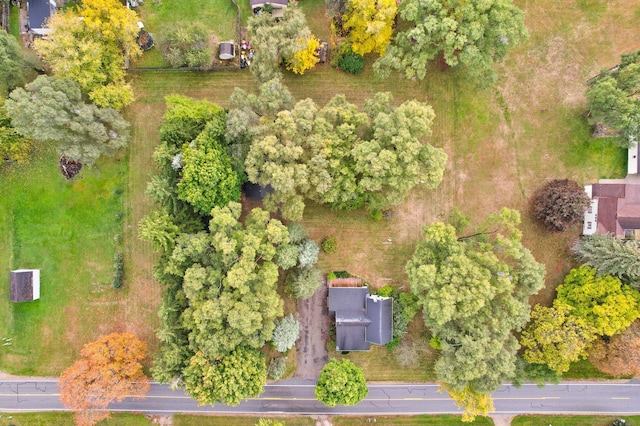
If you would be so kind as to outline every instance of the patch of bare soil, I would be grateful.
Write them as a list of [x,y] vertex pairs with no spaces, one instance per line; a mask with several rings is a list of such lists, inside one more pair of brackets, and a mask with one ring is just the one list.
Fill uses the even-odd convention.
[[302,379],[312,379],[317,380],[322,368],[328,361],[328,353],[326,346],[330,324],[327,301],[328,290],[325,282],[321,288],[311,298],[298,301],[298,317],[300,324],[300,336],[296,344],[297,352],[297,365],[295,377]]

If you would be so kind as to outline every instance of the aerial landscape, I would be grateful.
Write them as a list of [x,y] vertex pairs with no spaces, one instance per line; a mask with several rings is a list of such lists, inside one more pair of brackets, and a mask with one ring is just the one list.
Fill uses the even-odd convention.
[[640,149],[640,4],[624,0],[196,0],[4,0],[1,5],[0,54],[0,259],[3,295],[0,300],[0,425],[352,425],[370,423],[397,425],[640,425]]

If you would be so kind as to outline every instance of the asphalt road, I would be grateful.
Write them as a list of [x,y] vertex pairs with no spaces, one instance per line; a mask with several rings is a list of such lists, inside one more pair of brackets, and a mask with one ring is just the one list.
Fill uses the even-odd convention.
[[[218,404],[214,407],[200,406],[181,391],[172,391],[166,385],[152,384],[150,391],[144,400],[126,399],[122,402],[108,407],[113,411],[135,411],[153,414],[188,413],[208,413],[335,414],[359,414],[363,415],[460,413],[448,395],[437,392],[438,386],[434,384],[369,384],[369,396],[361,403],[352,407],[329,408],[314,400],[314,381],[300,381],[290,380],[266,386],[265,391],[259,398],[248,400],[235,407]],[[565,382],[559,385],[549,385],[543,388],[532,385],[525,385],[518,389],[510,385],[505,385],[493,394],[496,414],[539,413],[559,413],[640,414],[640,381],[636,380],[629,382]],[[0,382],[0,412],[37,411],[52,411],[64,409],[60,402],[56,381],[34,381],[6,380]]]

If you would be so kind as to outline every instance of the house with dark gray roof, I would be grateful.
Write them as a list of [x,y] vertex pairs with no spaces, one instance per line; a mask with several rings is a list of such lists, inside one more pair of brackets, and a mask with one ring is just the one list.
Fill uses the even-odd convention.
[[29,30],[38,35],[44,35],[52,33],[46,26],[47,19],[56,12],[56,0],[27,0],[28,22]]
[[40,295],[40,271],[37,269],[18,269],[10,272],[10,298],[11,302],[25,302],[39,299]]
[[328,303],[330,315],[335,315],[336,351],[365,351],[370,349],[370,344],[383,345],[392,341],[392,322],[393,298],[370,295],[368,286],[342,286],[339,282],[333,283],[329,280],[329,299]]

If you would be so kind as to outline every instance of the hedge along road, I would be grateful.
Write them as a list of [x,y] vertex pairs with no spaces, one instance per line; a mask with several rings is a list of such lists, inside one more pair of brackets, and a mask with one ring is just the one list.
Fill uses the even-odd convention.
[[[446,393],[438,393],[438,384],[370,384],[368,397],[357,406],[329,408],[316,401],[314,391],[315,381],[288,380],[266,386],[263,394],[258,398],[248,400],[233,408],[219,403],[215,407],[199,405],[181,390],[172,390],[166,385],[153,383],[145,399],[141,400],[126,398],[123,402],[110,405],[110,411],[127,411],[154,414],[186,413],[281,414],[353,414],[376,415],[423,414],[457,414],[461,412]],[[628,382],[566,382],[541,388],[533,384],[525,384],[520,389],[506,384],[493,394],[496,414],[523,414],[527,413],[558,414],[640,414],[640,381],[635,380]],[[0,384],[0,412],[41,411],[60,411],[65,409],[59,401],[57,380],[2,380]]]

